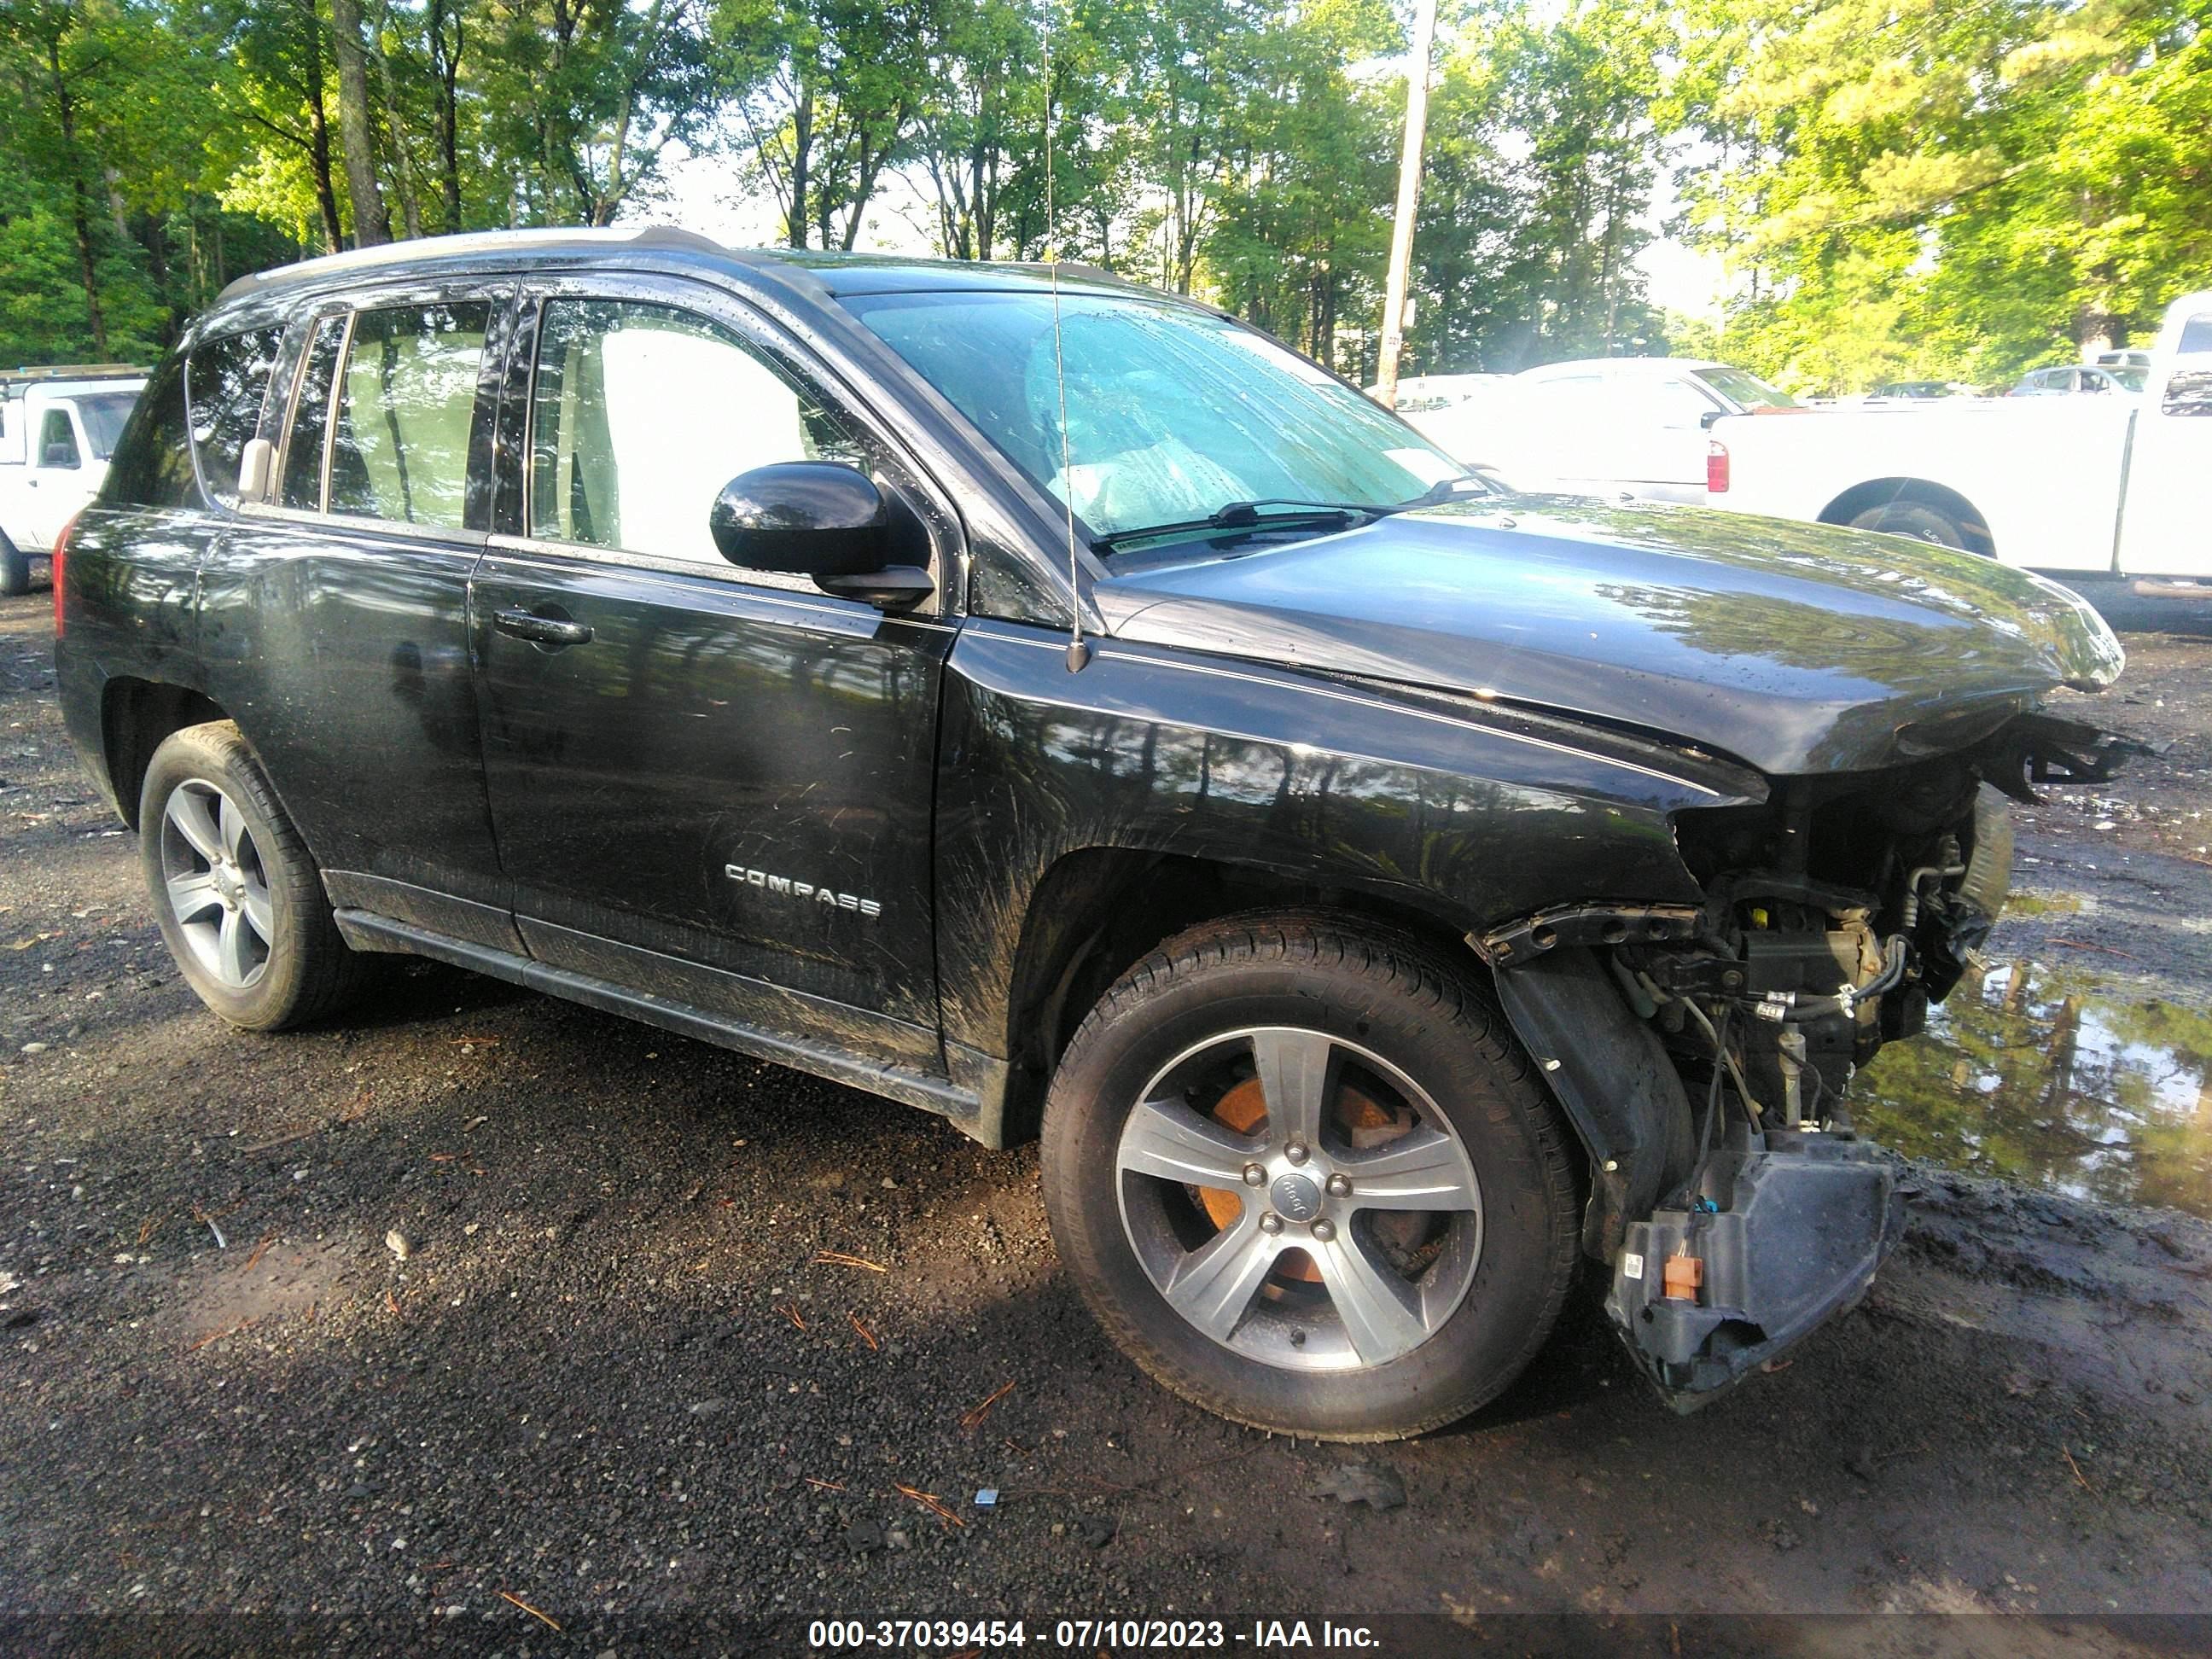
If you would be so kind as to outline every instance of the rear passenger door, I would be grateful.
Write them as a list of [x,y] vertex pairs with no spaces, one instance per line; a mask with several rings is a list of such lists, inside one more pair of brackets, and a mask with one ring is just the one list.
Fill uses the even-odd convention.
[[904,544],[896,562],[934,568],[941,595],[958,545],[950,507],[788,342],[719,289],[670,280],[605,276],[545,285],[528,295],[502,438],[501,524],[475,580],[475,635],[491,809],[522,932],[533,955],[553,965],[698,1007],[737,1024],[930,1072],[940,1070],[933,942],[932,797],[940,669],[952,634],[933,604],[901,616],[824,593],[800,577],[736,568],[720,557],[708,527],[714,496],[734,475],[771,462],[832,459],[860,465],[884,488]]
[[201,643],[214,695],[239,720],[323,867],[333,901],[498,948],[518,949],[490,829],[469,659],[467,582],[487,536],[492,413],[511,282],[377,289],[322,304],[296,325],[265,433],[280,441],[270,500],[247,502],[202,574]]

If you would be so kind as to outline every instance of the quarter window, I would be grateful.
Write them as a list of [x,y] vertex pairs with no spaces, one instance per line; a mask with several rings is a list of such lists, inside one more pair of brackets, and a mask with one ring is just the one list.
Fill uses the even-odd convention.
[[235,505],[244,448],[258,429],[264,400],[282,343],[283,330],[271,328],[203,341],[191,354],[185,379],[192,446],[208,494],[227,505]]
[[356,317],[339,391],[331,451],[327,512],[456,530],[464,527],[470,441],[489,311],[489,304],[476,302],[366,311]]
[[528,489],[531,536],[725,567],[708,528],[710,509],[724,485],[741,472],[778,462],[828,459],[866,465],[857,434],[810,393],[730,332],[702,318],[660,305],[612,301],[556,301],[544,306],[532,392]]
[[140,398],[118,445],[102,493],[101,501],[119,505],[161,507],[198,506],[199,500],[194,483],[189,443],[182,364],[173,357],[159,366]]

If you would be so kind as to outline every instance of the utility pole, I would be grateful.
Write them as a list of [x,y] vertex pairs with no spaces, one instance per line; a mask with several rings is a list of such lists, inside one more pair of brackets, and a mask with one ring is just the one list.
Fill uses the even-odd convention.
[[1376,396],[1385,407],[1395,407],[1407,295],[1414,224],[1418,213],[1428,96],[1428,82],[1436,17],[1436,0],[1416,0],[1413,34],[1407,77],[1407,112],[1378,365]]

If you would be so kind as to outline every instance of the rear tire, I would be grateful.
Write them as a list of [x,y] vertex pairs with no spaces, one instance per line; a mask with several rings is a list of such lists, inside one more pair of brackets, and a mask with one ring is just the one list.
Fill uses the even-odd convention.
[[1940,509],[1920,501],[1905,501],[1888,503],[1862,512],[1850,521],[1850,527],[1905,535],[1960,551],[1978,551],[1960,520]]
[[234,722],[224,720],[183,728],[162,741],[152,757],[142,791],[139,822],[142,868],[166,944],[186,981],[214,1012],[240,1028],[270,1031],[308,1024],[332,1014],[354,998],[374,975],[374,963],[349,949],[337,930],[318,867]]
[[1397,1439],[1453,1422],[1494,1398],[1519,1374],[1550,1333],[1577,1262],[1577,1182],[1564,1124],[1502,1018],[1462,969],[1411,938],[1314,915],[1271,915],[1206,924],[1170,941],[1116,981],[1082,1024],[1055,1073],[1043,1118],[1042,1188],[1058,1250],[1084,1299],[1113,1340],[1153,1378],[1196,1405],[1255,1427],[1342,1441]]
[[29,592],[31,582],[31,562],[29,556],[20,550],[3,532],[0,532],[0,597],[19,597]]

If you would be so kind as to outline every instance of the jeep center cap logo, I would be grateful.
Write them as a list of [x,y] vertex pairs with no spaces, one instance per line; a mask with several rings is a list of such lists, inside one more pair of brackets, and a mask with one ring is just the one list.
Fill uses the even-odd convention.
[[1271,1196],[1276,1211],[1288,1220],[1301,1223],[1309,1221],[1317,1215],[1321,1207],[1321,1193],[1318,1185],[1310,1177],[1301,1173],[1286,1173],[1273,1183]]

